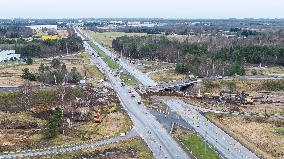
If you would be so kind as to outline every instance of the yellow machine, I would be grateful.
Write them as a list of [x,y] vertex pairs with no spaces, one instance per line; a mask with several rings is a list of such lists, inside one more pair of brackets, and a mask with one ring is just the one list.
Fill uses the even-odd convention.
[[248,104],[253,105],[254,103],[254,101],[251,96],[247,96],[245,99],[245,104]]
[[59,39],[58,35],[44,35],[44,37],[43,35],[41,39],[44,40],[58,40]]

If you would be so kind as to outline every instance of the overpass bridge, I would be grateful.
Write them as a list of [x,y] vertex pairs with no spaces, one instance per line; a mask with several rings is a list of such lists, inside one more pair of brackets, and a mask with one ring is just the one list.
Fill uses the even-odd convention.
[[197,84],[197,80],[189,79],[191,80],[176,81],[168,83],[160,84],[156,85],[158,86],[148,88],[148,90],[153,91],[184,91],[189,87],[195,84],[196,82]]

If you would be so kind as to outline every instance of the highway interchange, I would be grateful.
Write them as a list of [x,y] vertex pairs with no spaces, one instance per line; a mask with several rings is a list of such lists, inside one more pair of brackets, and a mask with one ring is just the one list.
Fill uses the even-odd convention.
[[[132,119],[134,124],[134,128],[138,133],[144,140],[150,149],[153,153],[154,157],[158,159],[161,158],[174,158],[179,159],[177,158],[184,159],[189,158],[186,153],[172,137],[162,126],[151,113],[147,110],[143,104],[138,104],[136,100],[139,100],[138,93],[133,89],[129,87],[125,86],[121,86],[121,81],[119,77],[115,77],[114,74],[115,74],[100,57],[98,57],[96,53],[88,43],[84,41],[85,48],[91,55],[93,54],[96,56],[92,56],[91,62],[97,65],[98,68],[107,76],[109,81],[112,85],[113,89],[116,91],[123,106],[127,111]],[[130,88],[134,94],[135,92],[135,97],[132,97],[128,92]],[[79,36],[81,31],[78,28]],[[156,84],[151,82],[148,84]],[[146,80],[148,81],[144,83],[146,83],[151,80]],[[83,36],[80,37],[84,38]]]
[[[209,121],[198,111],[197,107],[185,103],[181,101],[173,100],[168,101],[164,102],[170,107],[172,111],[183,112],[179,114],[181,118],[185,120],[192,127],[197,131],[199,135],[200,135],[213,146],[215,150],[216,150],[225,158],[239,159],[243,159],[247,158],[254,159],[258,158],[257,156],[226,133],[222,130]],[[123,59],[119,59],[118,62],[120,66],[127,70],[130,70],[130,74],[136,78],[143,84],[147,86],[154,86],[157,84],[151,80],[147,75],[142,73]],[[97,43],[94,43],[109,56],[113,58],[116,56],[113,53]],[[89,38],[93,43],[93,39]]]
[[[141,99],[139,95],[135,90],[129,86],[121,86],[121,79],[117,76],[115,76],[115,72],[111,69],[108,66],[90,45],[85,38],[86,37],[80,29],[76,27],[76,32],[84,41],[85,50],[91,55],[91,63],[97,66],[100,71],[104,73],[115,91],[116,91],[122,105],[126,110],[132,119],[134,126],[130,133],[123,137],[116,137],[106,140],[85,144],[63,148],[56,148],[36,151],[36,150],[25,152],[5,154],[0,154],[0,158],[4,158],[27,157],[67,153],[72,151],[86,149],[101,145],[121,141],[136,136],[137,134],[142,137],[152,152],[155,158],[160,159],[164,158],[183,159],[190,158],[186,152],[181,147],[164,127],[157,120],[144,105],[137,102]],[[187,123],[190,128],[194,130],[207,142],[214,147],[214,149],[220,153],[223,158],[236,159],[257,159],[257,156],[223,131],[205,118],[200,112],[205,112],[209,110],[200,110],[199,107],[184,103],[183,101],[171,99],[172,100],[164,100],[172,112],[178,112],[177,114],[181,119]],[[141,72],[131,65],[128,61],[121,58],[117,60],[117,63],[124,69],[128,71],[130,75],[134,76],[144,87],[156,87],[158,83],[149,78],[148,75]],[[88,37],[95,45],[113,59],[116,58],[113,53]],[[135,97],[130,96],[135,93]],[[131,94],[128,91],[131,90]]]

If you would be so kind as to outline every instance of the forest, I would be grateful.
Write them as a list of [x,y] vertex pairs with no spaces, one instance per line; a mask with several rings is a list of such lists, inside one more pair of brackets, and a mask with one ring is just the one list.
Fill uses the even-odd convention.
[[16,53],[18,53],[22,55],[20,56],[27,57],[48,57],[57,56],[62,54],[66,54],[68,49],[69,53],[81,51],[83,47],[82,41],[80,37],[73,35],[66,38],[65,38],[57,40],[49,40],[45,41],[39,40],[34,40],[30,42],[19,44],[16,47]]
[[168,62],[177,63],[176,68],[176,72],[186,74],[191,73],[200,76],[223,75],[232,75],[236,74],[241,75],[245,74],[244,66],[248,64],[258,64],[284,66],[284,48],[279,46],[258,45],[248,44],[225,45],[221,45],[221,48],[218,47],[214,48],[214,46],[207,43],[183,41],[183,42],[171,40],[163,36],[155,36],[131,37],[123,36],[113,40],[112,46],[116,51],[121,52],[123,56],[139,59],[156,60]]

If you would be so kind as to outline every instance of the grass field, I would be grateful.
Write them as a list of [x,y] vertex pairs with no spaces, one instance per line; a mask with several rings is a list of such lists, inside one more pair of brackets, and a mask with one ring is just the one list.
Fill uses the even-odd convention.
[[232,136],[238,140],[256,153],[260,158],[269,159],[283,159],[284,155],[284,140],[283,142],[284,136],[284,127],[277,124],[278,122],[281,123],[280,120],[263,120],[256,118],[246,118],[238,116],[227,116],[217,115],[209,113],[205,115],[218,126],[226,131]]
[[116,39],[117,37],[128,36],[145,36],[148,34],[144,33],[133,33],[117,32],[107,32],[101,33],[90,31],[86,31],[93,39],[94,37],[94,40],[100,43],[102,43],[106,46],[110,48],[112,47],[112,43],[113,39]]
[[153,73],[150,74],[150,77],[154,80],[161,82],[170,82],[174,80],[181,80],[185,78],[187,76],[179,74],[178,74],[173,71],[175,70],[167,70],[169,71],[164,71]]
[[127,85],[138,85],[139,83],[136,78],[130,75],[126,74],[122,74],[120,77],[125,83]]
[[84,58],[84,67],[89,74],[90,76],[94,77],[98,80],[99,79],[103,79],[104,77],[104,76],[100,70],[94,65],[91,65],[90,62],[90,54],[89,54],[85,52],[83,52],[82,55]]
[[194,156],[198,159],[220,159],[219,155],[211,148],[210,148],[208,144],[204,143],[204,142],[201,137],[200,137],[195,133],[194,133],[181,137],[179,137],[178,140],[186,147],[191,151],[192,151],[193,156]]

